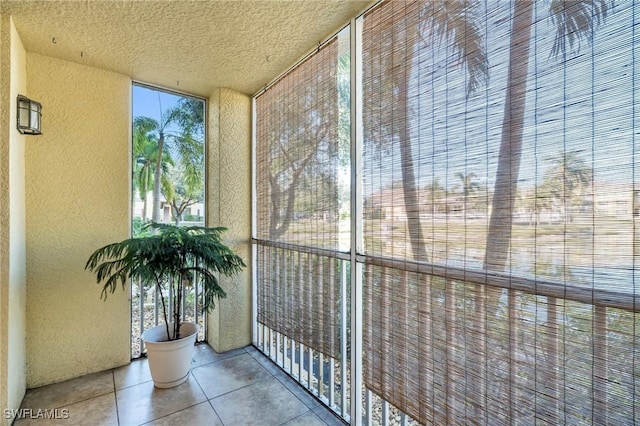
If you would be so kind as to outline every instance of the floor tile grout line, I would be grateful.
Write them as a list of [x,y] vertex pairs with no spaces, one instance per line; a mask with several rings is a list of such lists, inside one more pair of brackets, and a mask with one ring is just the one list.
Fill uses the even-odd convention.
[[[326,424],[326,422],[320,418],[317,414],[313,412],[313,408],[309,407],[303,402],[288,388],[281,382],[272,374],[268,371],[270,379],[275,379],[274,382],[282,386],[284,392],[289,392],[289,399],[297,400],[301,404],[303,405],[306,410],[299,415],[291,418],[280,424],[280,425],[292,420],[298,417],[306,414],[310,412],[320,419],[322,423]],[[223,394],[218,395],[208,400],[209,401],[221,422],[225,426],[226,426],[224,422],[221,417],[215,409],[213,401],[219,398],[223,397],[250,387],[255,387],[260,388],[264,385],[260,381],[256,381],[230,391]]]
[[[202,387],[199,381],[191,371],[191,373],[200,387],[204,394],[207,399],[207,401],[222,424],[222,426],[226,426],[220,415],[213,405],[213,400],[232,393],[249,387],[253,385],[258,385],[258,382],[249,383],[245,385],[225,393],[224,393],[211,398],[210,399]],[[248,350],[247,352],[246,347],[242,349],[245,355],[246,354],[257,363],[259,367],[267,373],[269,377],[274,378],[278,381],[274,374],[267,370]],[[237,353],[239,354],[218,360],[222,361],[234,358],[243,355],[243,353]],[[197,369],[203,365],[196,367]]]
[[115,403],[116,415],[117,424],[120,425],[120,422],[118,404],[117,393],[115,381],[115,369],[112,369],[111,374],[112,372],[113,390],[114,399]]
[[249,353],[245,351],[244,353],[240,353],[236,354],[216,360],[213,360],[202,364],[194,365],[191,366],[191,370],[213,364],[228,360]]
[[[284,377],[292,385],[301,390],[313,398],[317,403],[316,407],[319,406],[324,407],[328,409],[325,405],[317,396],[304,386],[290,374],[286,370],[282,368],[269,357],[259,351],[258,352],[260,357],[268,362],[272,365],[278,368],[278,373],[282,374],[275,374],[271,373],[273,377],[274,377],[293,394],[299,400],[304,403],[296,394],[288,388],[287,384],[282,380],[280,380],[279,376]],[[258,359],[254,357],[258,363],[262,365]],[[263,368],[268,369],[264,365]]]
[[223,426],[225,426],[224,422],[223,422],[221,417],[219,413],[217,411],[213,405],[210,398],[206,401],[212,409],[222,425]]
[[[222,420],[213,406],[214,405],[210,402],[222,396],[228,395],[236,391],[258,384],[257,381],[246,384],[234,389],[215,396],[213,397],[209,397],[202,387],[199,381],[191,370],[190,374],[192,375],[203,392],[203,393],[214,409],[214,410],[220,419],[221,423]],[[269,376],[274,378],[276,377],[258,363],[258,366],[262,369],[267,372]],[[239,356],[243,354],[239,354],[234,356]]]
[[206,400],[191,405],[178,410],[159,417],[151,419],[135,426],[141,426],[149,424],[170,416],[181,412],[192,408],[202,404],[208,403],[208,400],[204,399]]
[[[268,373],[273,376],[275,375],[272,373],[257,360],[247,353],[247,355],[255,361],[256,361],[259,366]],[[240,354],[215,362],[220,362],[230,360],[237,357],[244,355],[245,354]],[[192,367],[190,371],[203,367],[210,364],[204,364],[206,365],[201,365],[196,367]]]
[[138,383],[133,384],[121,387],[121,388],[116,389],[116,391],[120,391],[144,384],[152,381],[152,379],[148,379],[150,380],[145,380]]
[[326,425],[328,424],[323,420],[315,413],[314,413],[312,409],[307,409],[309,410],[299,415],[285,421],[279,424],[281,425],[278,426],[281,426],[292,421],[302,417],[310,413],[317,417],[320,421]]
[[215,396],[210,398],[205,393],[205,397],[210,401],[217,399],[223,396],[225,396],[237,391],[250,387],[250,386],[259,385],[259,382],[255,381],[255,382],[248,383],[229,391]]
[[43,408],[47,408],[55,410],[57,409],[61,409],[69,406],[88,401],[107,395],[113,392],[114,391],[109,391],[102,393],[86,398],[61,405],[50,407],[40,407]]
[[338,425],[339,424],[346,426],[349,426],[350,424],[336,412],[329,408],[323,404],[316,407],[311,410],[311,411],[319,417],[324,423],[328,425],[329,423],[322,418],[316,411],[318,409],[322,409],[327,413],[332,416],[332,418],[338,421]]
[[202,394],[205,398],[205,400],[209,400],[208,396],[204,390],[204,389],[197,378],[193,372],[194,371],[189,371],[189,376],[191,376],[194,380],[198,386],[198,387],[202,393]]
[[[112,370],[114,377],[114,387],[116,391],[121,390],[138,385],[139,384],[151,381],[151,379],[141,382],[129,385],[125,385],[118,388],[115,382],[115,374],[117,370],[126,370],[131,369],[134,364],[143,362],[149,358],[146,357],[135,358],[130,360],[127,364],[110,369]],[[148,363],[146,368],[148,371]]]
[[[307,394],[311,396],[317,403],[315,407],[308,407],[311,409],[318,407],[325,407],[325,405],[320,401],[318,399],[314,394],[310,392],[303,386],[290,376],[285,373],[284,378],[288,381],[292,382],[291,384],[299,388]],[[289,388],[285,382],[281,380],[278,376],[274,375],[275,378],[301,402],[306,406],[308,405],[292,391]]]
[[[213,397],[209,397],[202,387],[198,381],[198,384],[201,388],[206,398],[209,400],[215,399],[222,396],[227,395],[237,390],[239,390],[258,383],[255,381],[240,386],[240,387],[231,390],[215,396]],[[275,378],[275,376],[271,374],[271,373],[267,371],[267,372],[270,376],[271,377]],[[195,376],[192,372],[193,377],[195,378]],[[197,377],[196,380],[197,382]]]

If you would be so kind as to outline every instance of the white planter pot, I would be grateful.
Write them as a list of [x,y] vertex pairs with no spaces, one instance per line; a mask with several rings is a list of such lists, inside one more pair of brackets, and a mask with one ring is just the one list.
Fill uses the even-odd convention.
[[[197,335],[199,329],[199,325],[192,323],[182,323],[180,330],[180,334],[182,337],[178,340],[168,341],[165,323],[147,330],[143,333],[141,337],[144,342],[147,349],[147,354],[150,371],[155,387],[160,388],[169,388],[177,386],[183,383],[187,380],[194,352],[194,346]],[[171,323],[168,328],[172,329]]]

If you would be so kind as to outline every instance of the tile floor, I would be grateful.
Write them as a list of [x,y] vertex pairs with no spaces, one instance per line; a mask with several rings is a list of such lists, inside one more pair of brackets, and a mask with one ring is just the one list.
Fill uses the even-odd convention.
[[269,425],[306,426],[343,425],[342,421],[256,349],[252,346],[218,354],[206,344],[199,344],[196,349],[189,380],[185,383],[173,389],[154,389],[148,369],[146,360],[137,360],[126,366],[27,391],[21,409],[29,410],[33,418],[41,409],[54,410],[59,419],[25,418],[16,420],[14,424],[18,426],[35,425],[178,425]]

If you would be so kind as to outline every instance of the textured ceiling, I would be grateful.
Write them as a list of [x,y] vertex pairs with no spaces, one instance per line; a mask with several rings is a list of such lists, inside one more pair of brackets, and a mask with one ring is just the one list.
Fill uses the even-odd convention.
[[217,1],[207,0],[139,1],[123,0],[101,1],[64,1],[0,0],[0,12],[11,14],[26,50],[91,66],[126,74],[135,80],[206,97],[217,87],[227,87],[252,95],[364,8],[372,1],[320,0],[274,1]]

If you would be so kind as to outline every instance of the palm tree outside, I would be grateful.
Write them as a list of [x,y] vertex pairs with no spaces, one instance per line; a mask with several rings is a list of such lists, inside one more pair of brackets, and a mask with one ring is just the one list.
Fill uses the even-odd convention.
[[563,208],[564,219],[567,224],[572,223],[571,206],[572,203],[580,203],[584,191],[592,181],[593,171],[579,155],[577,151],[562,152],[557,156],[547,159],[552,164],[552,168],[548,170],[545,179],[552,197],[558,199]]
[[[403,192],[409,236],[413,260],[428,261],[426,244],[421,224],[418,186],[411,134],[410,80],[416,60],[416,54],[423,43],[430,45],[449,45],[458,59],[458,65],[466,70],[468,76],[467,83],[467,95],[474,93],[488,77],[489,68],[483,40],[483,35],[478,24],[473,18],[477,16],[478,2],[461,0],[442,0],[413,3],[406,11],[403,20],[391,24],[389,46],[380,46],[380,51],[376,53],[380,62],[379,66],[386,74],[391,76],[389,83],[394,94],[394,108],[386,108],[370,115],[378,123],[366,123],[365,128],[389,127],[390,137],[386,138],[373,134],[368,136],[381,146],[381,150],[392,150],[396,142],[400,152]],[[371,110],[377,110],[376,106],[370,105]],[[385,54],[389,50],[393,51],[390,55]],[[401,68],[396,64],[404,64]]]
[[174,221],[179,221],[184,211],[195,202],[203,200],[204,176],[204,102],[195,98],[181,97],[167,108],[163,108],[160,91],[156,91],[158,112],[157,117],[141,116],[134,117],[134,126],[133,135],[134,139],[135,183],[138,187],[141,199],[145,205],[143,219],[146,218],[148,189],[152,189],[152,222],[162,222],[162,196],[170,206]]
[[154,172],[153,195],[153,199],[152,222],[159,222],[161,215],[161,205],[160,201],[162,172],[162,159],[168,134],[166,132],[167,128],[173,120],[173,115],[171,110],[169,113],[161,114],[160,122],[150,119],[154,124],[154,125],[151,131],[157,133],[157,151],[156,162]]
[[469,199],[476,191],[480,190],[480,184],[476,181],[477,177],[476,173],[471,172],[467,174],[461,172],[457,172],[456,176],[460,181],[461,187],[461,191],[463,198],[463,214],[466,218],[468,211],[468,205]]
[[[155,120],[145,117],[136,117],[134,120],[133,138],[134,186],[138,190],[139,196],[143,203],[142,216],[143,221],[147,219],[148,205],[148,194],[153,190],[154,184],[154,173],[157,165],[158,153],[158,142],[152,131],[155,125]],[[161,169],[164,176],[167,172],[167,166],[174,163],[169,154],[165,150],[161,163]]]
[[[511,237],[515,202],[519,177],[522,148],[527,82],[531,35],[531,28],[536,2],[525,0],[516,0],[513,9],[513,21],[510,36],[508,75],[502,129],[502,134],[491,214],[486,243],[484,269],[500,272],[504,270],[507,261]],[[597,27],[604,22],[612,6],[608,0],[551,0],[549,7],[549,13],[556,27],[554,43],[549,56],[555,58],[562,56],[566,61],[566,54],[579,52],[581,41],[589,41]]]
[[[515,0],[512,11],[512,25],[510,33],[508,70],[500,147],[484,256],[484,270],[503,273],[507,265],[512,237],[512,229],[517,198],[525,119],[528,67],[532,38],[531,34],[534,17],[538,3],[526,0]],[[556,27],[554,43],[550,53],[550,58],[561,56],[566,61],[568,53],[578,53],[581,41],[590,41],[596,28],[604,21],[608,13],[609,5],[607,0],[552,0],[549,5],[549,14]],[[500,311],[505,307],[501,301],[506,292],[491,287],[482,290],[485,294],[476,301],[481,305],[475,307],[485,312],[487,324],[494,322],[499,323],[499,318],[506,316],[508,326],[501,338],[480,343],[493,348],[492,355],[494,361],[487,367],[492,377],[500,377],[501,370],[507,369],[508,373],[500,391],[509,401],[509,418],[515,398],[512,387],[508,383],[516,376],[515,358],[517,340],[515,322],[516,291],[506,291],[507,313]],[[553,347],[550,351],[549,364],[556,363]],[[555,322],[556,312],[551,308],[548,314]],[[553,297],[547,301],[552,306],[556,303]],[[557,391],[551,389],[552,396]],[[506,366],[499,365],[506,361]]]

